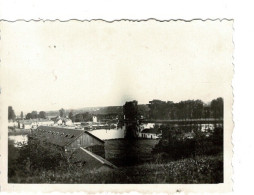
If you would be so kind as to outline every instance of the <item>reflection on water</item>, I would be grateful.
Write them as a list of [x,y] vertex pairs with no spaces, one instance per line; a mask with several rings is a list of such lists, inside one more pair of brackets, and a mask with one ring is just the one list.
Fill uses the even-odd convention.
[[14,146],[17,147],[19,147],[20,144],[27,144],[28,140],[28,139],[27,135],[11,135],[7,137],[10,138],[8,139],[14,142]]

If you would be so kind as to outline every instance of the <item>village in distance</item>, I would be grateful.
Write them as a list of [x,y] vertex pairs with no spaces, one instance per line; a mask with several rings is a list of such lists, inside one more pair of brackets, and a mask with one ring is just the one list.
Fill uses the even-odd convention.
[[200,100],[186,100],[175,103],[171,101],[152,100],[147,104],[140,104],[135,100],[126,102],[123,106],[91,107],[80,109],[66,109],[62,108],[56,111],[34,111],[17,114],[12,106],[8,106],[8,183],[95,183],[99,184],[106,183],[124,184],[129,183],[135,184],[164,183],[172,184],[181,183],[191,184],[218,183],[223,183],[223,136],[224,132],[223,121],[223,98],[219,97],[207,103]]

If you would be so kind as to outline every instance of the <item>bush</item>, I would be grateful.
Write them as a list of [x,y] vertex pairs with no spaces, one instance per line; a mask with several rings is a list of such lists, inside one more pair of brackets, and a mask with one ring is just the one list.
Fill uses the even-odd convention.
[[54,171],[50,170],[35,170],[34,172],[27,175],[25,177],[15,178],[11,181],[18,183],[58,183],[62,184],[67,183],[94,183],[101,184],[106,183],[125,184],[129,183],[130,184],[145,183],[149,184],[156,183],[184,183],[189,184],[194,183],[198,184],[203,183],[223,183],[223,156],[221,155],[207,157],[199,156],[194,159],[193,158],[185,159],[163,163],[151,163],[135,166],[124,167],[114,170],[104,171],[106,170],[98,171],[88,170],[84,168],[77,168],[73,167],[69,169],[63,170],[58,169]]
[[19,161],[18,160],[19,156],[19,152],[18,148],[15,148],[14,145],[14,141],[10,140],[8,140],[8,177],[10,177],[15,176],[16,172],[16,171],[18,168]]
[[194,137],[192,138],[186,138],[184,137],[184,133],[179,131],[180,130],[171,130],[167,132],[167,136],[165,140],[165,138],[160,140],[158,144],[154,147],[153,152],[154,154],[158,154],[162,153],[169,159],[177,160],[178,159],[192,157],[198,155],[215,155],[219,153],[223,153],[223,129],[221,128],[216,128],[209,134],[205,132],[196,131]]
[[[171,139],[167,140],[160,140],[160,141],[155,147],[152,152],[155,154],[158,153],[164,153],[164,156],[167,156],[167,158],[174,160],[182,158],[186,158],[195,155],[195,147],[196,143],[195,140],[191,139],[182,139],[175,137],[171,137]],[[165,155],[166,154],[168,155]]]
[[8,176],[10,180],[17,179],[31,175],[33,175],[41,171],[48,171],[52,170],[53,171],[59,169],[64,169],[68,168],[68,159],[63,150],[47,143],[45,143],[31,137],[28,137],[28,144],[21,144],[19,148],[14,147],[13,143],[9,140],[8,151]]
[[67,158],[63,149],[45,142],[29,137],[28,139],[28,143],[25,147],[21,147],[19,160],[25,162],[29,164],[31,169],[35,169],[42,168],[48,170],[53,170],[60,166],[67,165]]

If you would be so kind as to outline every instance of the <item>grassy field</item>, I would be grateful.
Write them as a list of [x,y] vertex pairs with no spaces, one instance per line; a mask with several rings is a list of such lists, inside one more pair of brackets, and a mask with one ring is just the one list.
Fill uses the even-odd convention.
[[146,163],[142,165],[124,167],[109,171],[102,171],[98,172],[91,170],[90,171],[86,170],[78,169],[74,170],[70,169],[71,170],[46,171],[34,172],[23,177],[17,177],[9,178],[9,183],[100,183],[113,183],[117,184],[126,183],[132,184],[141,183],[172,183],[170,184],[177,183],[223,183],[223,155],[218,155],[216,156],[200,156],[194,159],[190,158],[161,164],[153,163]]

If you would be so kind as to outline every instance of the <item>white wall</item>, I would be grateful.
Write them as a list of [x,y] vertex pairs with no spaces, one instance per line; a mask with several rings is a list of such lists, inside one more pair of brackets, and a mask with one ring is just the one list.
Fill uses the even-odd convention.
[[119,129],[115,130],[117,129],[105,130],[107,129],[93,130],[88,132],[94,135],[100,139],[103,140],[115,139],[119,139],[124,138],[125,134],[125,128],[120,129],[119,127]]

